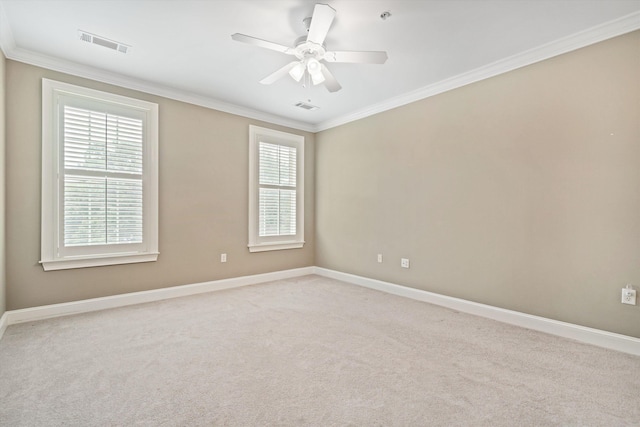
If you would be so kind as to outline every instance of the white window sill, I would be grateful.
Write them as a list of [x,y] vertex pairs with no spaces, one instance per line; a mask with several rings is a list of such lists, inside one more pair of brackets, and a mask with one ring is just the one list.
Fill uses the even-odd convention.
[[71,258],[55,260],[39,261],[45,271],[50,271],[68,269],[72,269],[123,264],[149,262],[157,261],[159,253],[145,253],[143,254],[129,254],[125,255],[121,254],[113,255],[108,255],[96,257]]
[[250,252],[258,252],[279,250],[294,249],[298,249],[303,247],[305,242],[293,241],[288,241],[290,242],[285,242],[257,244],[252,244],[248,245]]

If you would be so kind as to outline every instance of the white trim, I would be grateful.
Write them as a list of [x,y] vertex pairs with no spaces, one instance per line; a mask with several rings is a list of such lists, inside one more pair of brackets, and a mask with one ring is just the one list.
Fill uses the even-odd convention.
[[303,247],[305,242],[301,241],[302,242],[284,242],[278,243],[258,244],[248,245],[249,251],[253,253],[254,252],[260,252],[278,250],[297,249]]
[[546,318],[469,301],[391,283],[318,267],[314,267],[314,273],[321,276],[331,278],[372,289],[445,307],[455,310],[546,333],[609,349],[640,356],[640,339],[633,337]]
[[231,114],[304,131],[313,132],[316,127],[311,124],[294,120],[245,107],[224,102],[210,97],[172,88],[161,84],[153,83],[88,66],[15,47],[11,48],[11,42],[0,42],[0,44],[5,54],[6,58],[12,60],[83,78],[114,85],[124,88],[204,107]]
[[640,29],[640,12],[636,12],[534,48],[452,77],[367,107],[317,124],[315,132],[323,131],[427,98],[517,69],[618,36]]
[[0,47],[7,58],[13,60],[60,72],[151,94],[240,116],[310,132],[319,132],[395,108],[510,71],[640,29],[640,12],[635,12],[563,38],[467,72],[341,116],[315,124],[291,119],[221,101],[213,98],[184,91],[107,71],[29,51],[16,47],[5,12],[0,1]]
[[36,307],[7,311],[2,318],[6,318],[5,324],[9,325],[70,315],[96,311],[186,296],[233,288],[313,274],[313,266],[301,268],[226,279],[138,292],[84,300]]
[[93,67],[27,50],[17,47],[2,3],[0,0],[0,47],[6,58],[20,62],[75,76],[89,79],[175,100],[240,116],[310,132],[314,132],[315,126],[307,123],[224,102],[213,98],[179,90],[166,86],[127,76]]
[[71,258],[47,261],[39,261],[45,271],[50,271],[81,268],[101,266],[116,265],[134,263],[153,262],[157,261],[159,252],[139,254],[127,254],[96,256],[92,256],[88,258]]
[[8,312],[5,312],[0,318],[0,340],[1,340],[5,331],[9,325],[9,323],[8,316],[9,318]]
[[[253,125],[249,125],[249,181],[248,222],[248,247],[250,252],[257,252],[301,248],[304,244],[304,197],[305,177],[304,173],[305,153],[305,140],[304,136]],[[260,187],[259,178],[260,174],[259,153],[259,145],[263,142],[296,148],[296,236],[282,236],[260,237],[259,232],[259,191]]]
[[380,291],[449,308],[455,310],[546,333],[613,350],[640,356],[640,338],[618,334],[500,308],[368,278],[319,267],[303,267],[294,269],[172,287],[58,304],[8,311],[4,313],[0,319],[0,340],[7,326],[20,323],[132,305],[233,288],[313,274]]
[[16,46],[9,22],[3,6],[0,1],[0,47],[6,58],[20,62],[75,76],[89,79],[121,87],[167,98],[248,118],[309,132],[314,132],[317,128],[312,124],[221,101],[210,97],[184,91],[158,84],[66,60],[23,49]]
[[[158,104],[43,78],[42,83],[42,166],[41,263],[44,271],[144,262],[156,262],[158,255],[158,154],[159,139]],[[62,152],[65,144],[61,135],[62,105],[80,101],[89,103],[87,108],[106,108],[110,112],[123,109],[128,114],[137,114],[144,125],[142,150],[143,172],[139,178],[144,188],[143,197],[143,230],[144,240],[140,244],[85,246],[71,249],[62,245],[62,186],[64,181]]]

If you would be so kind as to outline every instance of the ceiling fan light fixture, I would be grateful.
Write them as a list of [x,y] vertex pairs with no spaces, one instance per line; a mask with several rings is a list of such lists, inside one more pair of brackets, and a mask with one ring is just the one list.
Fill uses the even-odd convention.
[[311,74],[310,73],[311,77],[313,84],[313,85],[317,85],[324,82],[325,80],[325,78],[321,71],[318,71],[318,72]]
[[322,66],[318,60],[314,58],[309,58],[307,61],[307,70],[311,78],[314,85],[317,85],[324,82],[325,78],[322,73]]
[[318,60],[314,58],[309,58],[307,61],[307,69],[311,75],[321,72],[321,66]]
[[301,62],[297,64],[289,71],[289,74],[295,81],[300,82],[306,70],[305,65],[303,62]]

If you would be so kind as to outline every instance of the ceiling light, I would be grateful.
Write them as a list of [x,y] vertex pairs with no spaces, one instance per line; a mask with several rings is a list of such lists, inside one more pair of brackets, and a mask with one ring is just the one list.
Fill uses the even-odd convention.
[[318,60],[314,58],[309,58],[307,61],[307,69],[312,79],[314,85],[320,84],[326,80],[322,72],[322,66]]
[[321,72],[321,65],[318,60],[314,58],[311,58],[307,60],[307,68],[310,74]]
[[317,72],[312,74],[311,75],[312,81],[314,85],[317,85],[324,82],[325,80],[325,78],[322,72]]
[[305,72],[305,67],[304,62],[301,61],[301,62],[295,65],[289,72],[290,75],[295,81],[300,82]]

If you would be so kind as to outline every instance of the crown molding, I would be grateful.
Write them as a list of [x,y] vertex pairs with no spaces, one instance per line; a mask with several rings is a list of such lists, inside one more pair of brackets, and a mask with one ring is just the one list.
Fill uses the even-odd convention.
[[529,65],[640,29],[640,11],[622,17],[512,56],[452,77],[350,113],[316,124],[298,121],[222,101],[212,98],[127,76],[17,48],[1,0],[0,2],[0,48],[8,59],[72,75],[147,93],[220,111],[256,120],[314,133],[326,130],[430,97]]
[[[244,117],[308,132],[315,132],[315,127],[309,124],[289,119],[279,116],[221,101],[212,98],[123,75],[91,67],[18,48],[14,48],[5,52],[5,56],[9,59],[59,72],[150,94],[155,95]],[[4,44],[0,44],[4,50]]]
[[0,47],[8,59],[75,76],[89,79],[121,87],[196,105],[256,120],[309,132],[315,132],[315,126],[307,123],[224,102],[210,97],[200,95],[116,73],[111,72],[23,49],[16,46],[2,3],[0,1]]
[[609,39],[640,29],[640,11],[625,16],[537,47],[509,57],[435,83],[340,117],[322,122],[316,125],[316,132],[329,129],[433,96],[523,67]]

